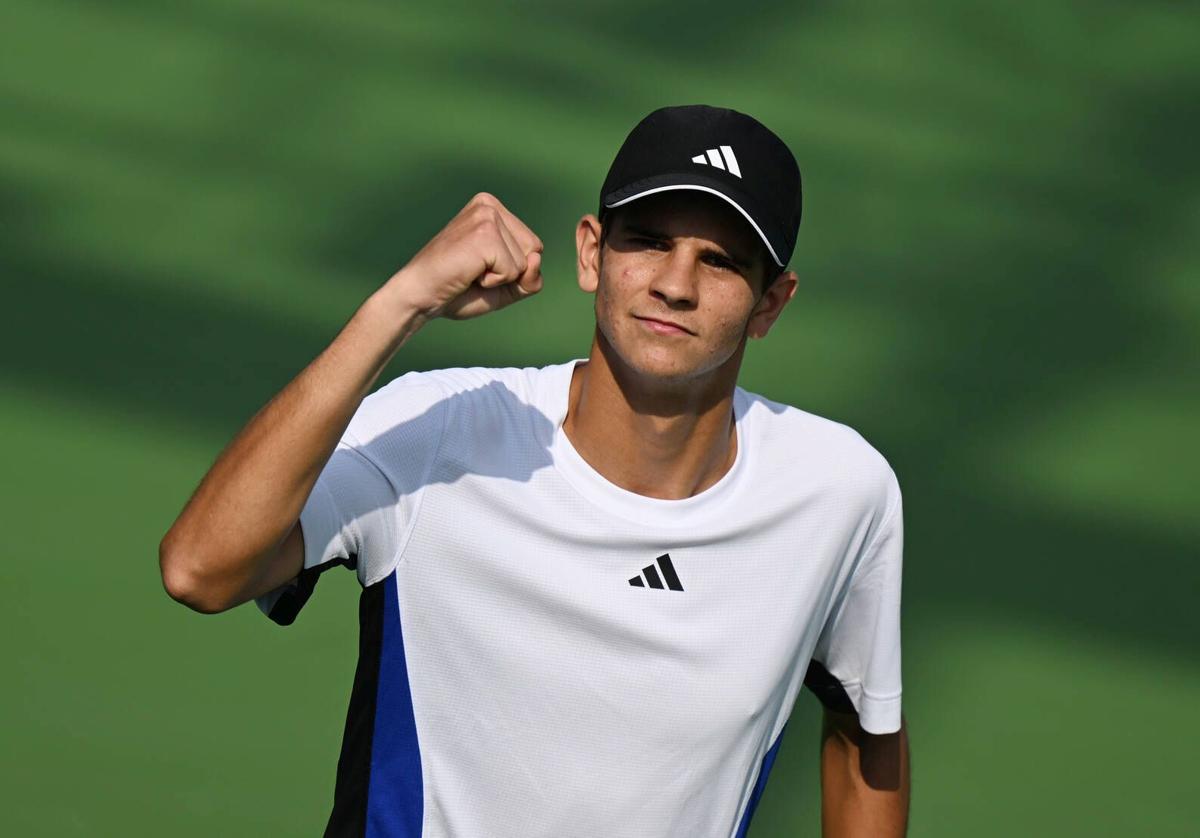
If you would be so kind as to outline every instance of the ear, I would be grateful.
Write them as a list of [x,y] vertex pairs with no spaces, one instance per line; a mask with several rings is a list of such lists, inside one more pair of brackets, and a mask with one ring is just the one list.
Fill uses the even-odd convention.
[[773,281],[754,308],[747,325],[747,335],[752,338],[764,338],[795,293],[798,285],[798,275],[792,271],[785,271]]
[[587,293],[595,293],[598,286],[600,269],[600,243],[601,223],[595,214],[589,214],[582,217],[578,223],[576,231],[577,263],[577,277],[580,288]]

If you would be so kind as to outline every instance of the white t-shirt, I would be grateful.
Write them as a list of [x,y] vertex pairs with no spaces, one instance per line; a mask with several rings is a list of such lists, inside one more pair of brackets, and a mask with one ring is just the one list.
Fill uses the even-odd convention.
[[900,616],[902,520],[899,486],[885,459],[851,428],[737,388],[734,396],[737,460],[717,484],[685,500],[641,497],[611,483],[579,456],[562,430],[575,361],[539,368],[470,368],[407,373],[364,400],[301,512],[306,569],[295,582],[257,600],[276,622],[291,623],[324,568],[347,563],[363,585],[359,660],[328,834],[455,836],[690,836],[741,836],[747,827],[798,692],[805,680],[826,704],[856,711],[863,728],[875,734],[897,731],[901,720]]

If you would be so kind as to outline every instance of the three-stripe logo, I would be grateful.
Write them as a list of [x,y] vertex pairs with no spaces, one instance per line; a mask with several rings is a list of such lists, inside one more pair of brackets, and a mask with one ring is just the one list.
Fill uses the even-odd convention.
[[[679,592],[684,590],[668,553],[664,553],[655,560],[657,564],[653,563],[643,568],[642,573],[627,580],[630,586],[639,587],[647,587],[655,589],[664,589],[664,579],[668,589]],[[661,577],[659,572],[661,568]]]
[[692,162],[702,165],[710,165],[719,169],[727,170],[732,174],[740,178],[742,177],[739,165],[731,147],[727,145],[722,145],[717,149],[708,149],[703,153],[692,157]]

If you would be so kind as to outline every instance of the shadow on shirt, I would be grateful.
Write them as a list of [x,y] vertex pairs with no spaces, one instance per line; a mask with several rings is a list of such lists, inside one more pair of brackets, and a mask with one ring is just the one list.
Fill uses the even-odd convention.
[[[498,379],[470,389],[459,390],[435,400],[424,399],[424,410],[395,422],[369,440],[357,437],[356,426],[385,427],[398,406],[418,410],[397,394],[409,389],[402,380],[414,375],[410,372],[370,395],[356,413],[343,440],[355,450],[335,449],[319,478],[337,498],[345,521],[360,519],[436,483],[451,484],[467,474],[527,482],[537,470],[553,465],[551,450],[557,423],[523,398]],[[357,570],[358,556],[350,553],[304,569],[292,583],[281,590],[267,615],[279,625],[290,625],[313,592],[321,573],[338,565]],[[420,402],[428,387],[411,388],[414,401]]]

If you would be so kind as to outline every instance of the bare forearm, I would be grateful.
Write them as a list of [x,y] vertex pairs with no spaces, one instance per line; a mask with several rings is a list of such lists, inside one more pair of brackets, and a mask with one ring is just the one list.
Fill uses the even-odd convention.
[[867,734],[858,726],[856,717],[826,712],[822,739],[821,766],[822,802],[822,829],[824,838],[903,838],[906,834],[910,792],[908,729],[903,724],[897,733],[880,735]]
[[542,241],[492,194],[479,193],[429,242],[360,307],[329,347],[253,417],[220,455],[160,544],[160,572],[169,595],[199,611],[221,611],[288,581],[302,569],[302,545],[295,523],[316,481],[365,396],[391,357],[426,321],[439,317],[458,319],[481,316],[539,292]]
[[331,344],[258,412],[222,452],[201,483],[160,545],[160,563],[167,590],[180,593],[197,610],[221,610],[260,592],[254,589],[276,580],[264,579],[263,559],[276,549],[294,524],[316,480],[359,405],[391,357],[425,321],[417,309],[396,299],[397,282],[382,287],[358,309]]

